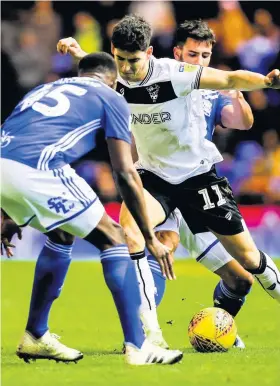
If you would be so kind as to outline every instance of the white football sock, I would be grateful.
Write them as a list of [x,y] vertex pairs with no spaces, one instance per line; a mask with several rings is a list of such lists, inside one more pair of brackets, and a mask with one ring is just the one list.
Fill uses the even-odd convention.
[[149,330],[156,331],[160,329],[158,320],[155,299],[155,285],[152,273],[146,256],[138,260],[134,260],[136,269],[140,292],[141,299],[140,314],[141,319],[144,325],[145,330]]
[[266,267],[263,273],[259,274],[254,274],[254,275],[265,291],[280,303],[280,274],[279,270],[273,261],[267,254],[263,252],[265,256],[266,260]]

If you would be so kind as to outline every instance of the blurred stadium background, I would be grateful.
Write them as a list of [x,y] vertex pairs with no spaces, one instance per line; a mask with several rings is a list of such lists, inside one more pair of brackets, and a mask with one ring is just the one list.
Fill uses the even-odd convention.
[[[277,2],[199,1],[195,2],[175,1],[73,1],[66,2],[37,1],[2,1],[1,47],[2,65],[2,112],[1,121],[4,121],[21,97],[36,85],[76,74],[76,65],[69,56],[61,56],[56,51],[56,43],[61,37],[74,36],[85,51],[92,52],[101,50],[110,51],[110,37],[114,24],[127,13],[141,14],[152,24],[154,53],[158,57],[172,57],[173,37],[177,24],[191,18],[202,18],[208,21],[216,34],[217,44],[214,48],[211,66],[227,70],[240,68],[267,74],[271,68],[280,68],[280,15]],[[216,167],[219,173],[227,176],[231,183],[242,212],[259,248],[276,257],[280,254],[280,92],[275,90],[247,92],[246,97],[252,108],[255,120],[253,129],[241,132],[232,130],[216,129],[215,141],[225,160]],[[104,138],[100,137],[100,147],[73,166],[76,170],[93,188],[100,196],[108,212],[114,219],[118,219],[120,199],[113,180]],[[17,243],[16,257],[23,259],[35,258],[43,244],[43,237],[35,231],[24,229],[24,241]],[[81,258],[90,258],[98,252],[79,239],[74,250],[74,256]],[[187,252],[179,248],[178,256],[186,257]]]

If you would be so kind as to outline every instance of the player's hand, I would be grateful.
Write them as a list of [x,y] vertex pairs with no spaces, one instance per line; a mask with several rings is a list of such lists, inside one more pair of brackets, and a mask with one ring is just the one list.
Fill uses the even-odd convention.
[[266,75],[267,80],[267,84],[269,88],[280,89],[280,71],[277,69],[275,69],[270,72],[270,73]]
[[83,57],[87,55],[87,53],[83,51],[78,43],[74,38],[70,37],[66,38],[64,38],[59,40],[57,44],[57,51],[62,54],[64,55],[68,53],[73,57],[78,60],[82,59]]
[[22,232],[21,228],[11,219],[9,218],[3,220],[1,232],[1,255],[4,255],[4,250],[8,258],[12,257],[13,253],[11,248],[15,248],[15,245],[11,244],[11,239],[16,233],[18,237],[21,241],[22,237]]
[[146,239],[146,245],[151,254],[155,257],[160,265],[163,276],[170,280],[172,280],[176,279],[175,272],[174,274],[173,267],[173,258],[172,256],[169,248],[161,243],[156,237],[153,237],[152,240],[148,241]]

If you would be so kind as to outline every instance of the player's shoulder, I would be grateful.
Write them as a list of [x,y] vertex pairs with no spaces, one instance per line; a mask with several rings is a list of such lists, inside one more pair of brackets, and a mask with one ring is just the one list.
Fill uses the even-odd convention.
[[[198,67],[197,65],[193,65],[185,62],[181,62],[174,59],[168,58],[155,58],[153,57],[154,68],[153,73],[152,80],[157,79],[157,78],[162,81],[169,80],[173,80],[177,79],[178,75],[181,73],[189,73],[197,71]],[[181,83],[181,78],[180,81]]]
[[151,59],[154,67],[154,73],[155,75],[159,73],[166,73],[170,74],[173,70],[179,68],[179,63],[175,59],[167,58],[156,58],[154,57]]
[[146,78],[144,83],[147,85],[154,83],[169,81],[170,81],[171,78],[173,73],[179,68],[178,63],[175,59],[165,58],[157,58],[153,56],[150,60],[149,70]]
[[64,85],[74,85],[82,87],[90,91],[97,93],[106,93],[109,95],[115,91],[112,89],[104,83],[99,80],[95,78],[87,77],[71,77],[69,78],[62,78],[52,83],[53,86],[58,87]]
[[120,94],[110,87],[101,81],[95,78],[87,77],[74,77],[70,78],[65,78],[58,81],[54,82],[54,85],[69,84],[76,85],[87,89],[88,93],[88,97],[90,98],[94,95],[100,98],[103,102],[121,104],[126,103],[124,98]]
[[171,72],[175,71],[182,72],[193,72],[197,70],[198,66],[196,65],[184,62],[178,61],[176,59],[166,58],[162,58],[158,59],[154,58],[155,66],[156,67],[160,68],[167,69]]

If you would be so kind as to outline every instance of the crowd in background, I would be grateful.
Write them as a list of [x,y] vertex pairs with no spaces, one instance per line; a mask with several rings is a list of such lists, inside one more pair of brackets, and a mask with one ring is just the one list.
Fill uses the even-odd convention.
[[[73,36],[85,51],[92,52],[103,50],[110,51],[110,37],[115,23],[127,13],[141,14],[153,26],[153,38],[154,54],[158,57],[173,57],[173,39],[177,24],[187,19],[200,17],[208,21],[210,26],[216,34],[217,42],[213,52],[211,67],[228,70],[241,68],[266,74],[273,68],[280,68],[280,14],[275,13],[276,7],[273,3],[255,2],[251,4],[220,0],[215,2],[192,2],[146,1],[121,2],[117,1],[59,2],[44,1],[28,2],[2,2],[2,43],[1,47],[2,61],[2,123],[25,92],[40,84],[52,81],[65,76],[72,76],[76,74],[76,64],[69,55],[63,56],[56,52],[57,41],[62,37]],[[216,129],[214,139],[225,160],[217,166],[218,172],[228,177],[239,202],[244,204],[261,203],[273,203],[280,204],[280,92],[276,90],[262,90],[246,93],[246,97],[253,111],[255,120],[252,130],[239,132],[235,130]],[[75,165],[76,170],[98,193],[105,204],[119,200],[108,161],[104,138],[100,137],[100,147]]]

